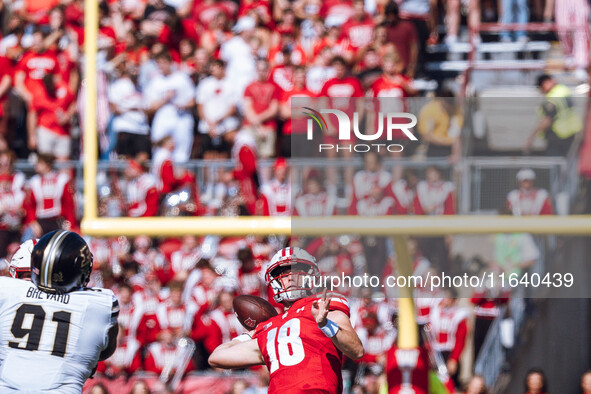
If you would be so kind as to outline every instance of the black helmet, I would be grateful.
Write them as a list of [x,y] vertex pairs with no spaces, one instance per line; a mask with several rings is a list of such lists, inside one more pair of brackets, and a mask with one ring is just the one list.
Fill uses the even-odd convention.
[[62,230],[56,230],[45,235],[36,243],[31,256],[31,273],[32,281],[39,289],[51,294],[62,294],[86,286],[89,280],[93,264],[93,256],[85,240],[76,233]]

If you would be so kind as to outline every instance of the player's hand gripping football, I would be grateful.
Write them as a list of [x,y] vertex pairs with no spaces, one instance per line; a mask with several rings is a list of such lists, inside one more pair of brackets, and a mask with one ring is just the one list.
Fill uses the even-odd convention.
[[327,323],[327,315],[329,311],[330,299],[327,295],[327,289],[325,288],[323,292],[322,297],[314,301],[311,308],[312,314],[319,328],[320,327],[324,327]]

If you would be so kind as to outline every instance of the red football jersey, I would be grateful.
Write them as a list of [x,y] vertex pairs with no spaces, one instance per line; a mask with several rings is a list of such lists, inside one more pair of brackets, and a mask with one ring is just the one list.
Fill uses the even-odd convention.
[[[317,295],[298,300],[284,313],[276,316],[257,326],[254,336],[270,373],[269,393],[301,393],[305,392],[324,393],[342,393],[342,381],[341,370],[343,357],[341,351],[336,348],[330,339],[318,328],[311,311],[312,304],[319,296]],[[332,295],[329,310],[339,310],[349,315],[349,308],[347,300],[339,295]]]

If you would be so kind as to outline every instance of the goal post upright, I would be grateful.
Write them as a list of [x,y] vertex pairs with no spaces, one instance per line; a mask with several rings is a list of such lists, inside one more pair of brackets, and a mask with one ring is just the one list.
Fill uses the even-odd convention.
[[[414,306],[413,289],[409,280],[406,286],[399,288],[398,311],[398,330],[399,334],[397,340],[397,344],[400,349],[413,349],[418,347],[419,343],[418,333]],[[396,259],[398,274],[405,277],[410,277],[412,274],[412,259],[408,247],[408,240],[406,236],[399,235],[392,237],[396,253]]]
[[98,216],[97,193],[96,181],[97,177],[98,146],[97,125],[97,101],[96,96],[97,92],[96,63],[98,44],[98,0],[84,0],[84,77],[82,82],[84,85],[84,114],[83,155],[84,212],[82,227],[85,221],[95,220]]

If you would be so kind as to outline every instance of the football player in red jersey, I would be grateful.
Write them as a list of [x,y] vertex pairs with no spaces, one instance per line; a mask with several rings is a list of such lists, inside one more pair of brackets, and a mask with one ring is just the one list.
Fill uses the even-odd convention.
[[360,359],[364,353],[363,347],[349,320],[349,308],[346,299],[338,295],[325,293],[312,295],[312,278],[319,276],[319,270],[314,257],[302,249],[295,247],[287,247],[277,252],[267,267],[265,274],[266,285],[272,288],[274,300],[283,304],[285,312],[257,325],[251,340],[250,334],[244,334],[230,342],[220,345],[209,357],[210,366],[221,368],[239,368],[264,364],[269,368],[270,376],[269,393],[341,393],[343,388],[341,373],[343,354],[353,359]]

